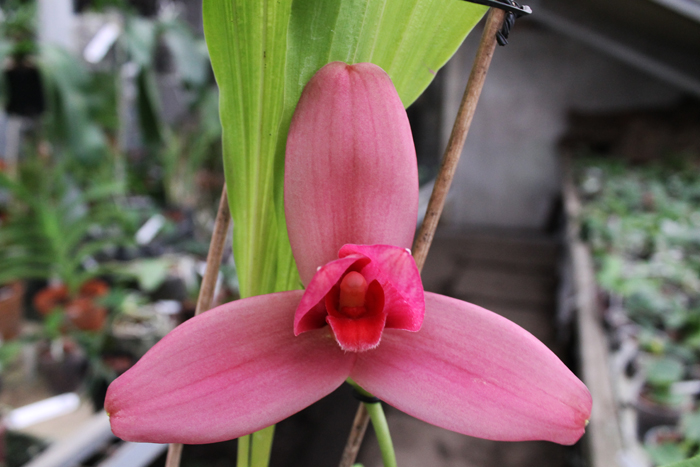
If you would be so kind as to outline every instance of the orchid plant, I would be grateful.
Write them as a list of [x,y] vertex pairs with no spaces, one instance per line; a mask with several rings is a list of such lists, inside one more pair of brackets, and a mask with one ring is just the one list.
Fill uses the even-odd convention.
[[[302,287],[287,234],[283,190],[286,140],[291,119],[305,84],[324,65],[333,61],[353,63],[370,62],[381,66],[391,77],[405,107],[411,104],[429,84],[488,9],[484,6],[459,0],[292,0],[251,2],[247,0],[203,0],[204,32],[219,90],[224,162],[228,197],[234,228],[233,247],[242,298]],[[238,440],[238,466],[265,465],[270,453],[274,426]]]
[[409,249],[414,235],[418,200],[418,174],[410,128],[402,103],[388,75],[376,65],[334,62],[322,68],[306,85],[291,122],[287,144],[284,178],[285,215],[291,248],[305,289],[266,294],[228,303],[192,319],[175,329],[110,386],[105,406],[115,434],[126,440],[162,443],[208,443],[239,437],[272,425],[325,396],[350,378],[355,384],[414,417],[463,434],[497,440],[546,440],[569,445],[581,438],[591,411],[591,397],[585,386],[549,349],[516,324],[475,305],[424,291]]

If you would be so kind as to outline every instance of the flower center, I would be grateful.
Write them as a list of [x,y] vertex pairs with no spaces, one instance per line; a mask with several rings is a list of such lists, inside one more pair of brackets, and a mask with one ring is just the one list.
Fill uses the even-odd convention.
[[358,352],[372,349],[378,345],[385,325],[387,313],[384,309],[384,291],[381,284],[375,279],[368,283],[367,279],[360,273],[355,271],[350,271],[338,281],[326,295],[324,300],[327,313],[326,322],[330,325],[337,342],[344,351]]

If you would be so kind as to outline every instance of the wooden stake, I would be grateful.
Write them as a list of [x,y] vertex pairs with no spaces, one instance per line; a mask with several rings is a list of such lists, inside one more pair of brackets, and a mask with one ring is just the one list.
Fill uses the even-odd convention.
[[[489,13],[469,78],[433,190],[424,220],[414,243],[412,253],[420,272],[425,263],[444,205],[476,108],[496,46],[496,34],[501,28],[505,15],[503,10],[492,8]],[[352,467],[362,442],[369,420],[369,416],[363,404],[360,402],[339,467]]]
[[[231,220],[231,216],[228,203],[226,186],[224,186],[221,196],[207,259],[206,268],[199,294],[195,312],[195,316],[212,308],[215,288],[218,276],[224,248]],[[165,467],[179,467],[183,446],[182,444],[170,444],[169,447]]]
[[501,28],[505,15],[503,10],[492,8],[489,13],[473,66],[469,78],[443,159],[431,196],[426,214],[415,241],[412,252],[418,268],[422,270],[437,227],[452,180],[467,136],[494,52],[496,44],[496,34]]

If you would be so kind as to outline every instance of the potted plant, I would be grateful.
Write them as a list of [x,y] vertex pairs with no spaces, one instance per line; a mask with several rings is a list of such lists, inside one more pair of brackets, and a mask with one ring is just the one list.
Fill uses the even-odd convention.
[[675,425],[683,413],[692,407],[692,400],[686,395],[672,391],[673,384],[682,380],[685,373],[685,367],[682,362],[675,358],[668,356],[652,356],[645,365],[646,381],[635,405],[638,416],[638,437],[643,440],[648,430],[656,426]]
[[[628,365],[614,365],[610,377],[623,402],[637,398],[632,403],[637,415],[637,441],[626,436],[625,443],[630,446],[644,439],[650,454],[660,464],[694,455],[698,444],[691,446],[682,432],[680,438],[666,428],[653,427],[685,427],[687,414],[691,412],[698,389],[694,381],[700,377],[700,229],[698,189],[700,181],[694,159],[668,158],[662,162],[631,166],[613,157],[593,157],[589,156],[574,161],[578,199],[583,203],[579,214],[581,225],[580,236],[590,246],[599,296],[604,296],[602,314],[611,346],[611,360],[629,359]],[[620,418],[621,425],[634,418]],[[635,433],[632,426],[623,433]]]
[[20,279],[39,279],[50,280],[51,284],[37,294],[33,302],[38,311],[45,315],[60,306],[79,327],[95,330],[101,326],[106,310],[95,303],[108,292],[108,284],[98,279],[104,272],[95,258],[107,251],[129,242],[129,235],[133,229],[129,214],[113,200],[118,188],[113,185],[97,185],[81,188],[65,169],[65,163],[51,164],[37,159],[26,162],[21,168],[19,180],[14,181],[0,172],[0,188],[7,188],[13,197],[8,214],[0,232],[0,256],[3,266],[0,276],[0,284],[7,284]]

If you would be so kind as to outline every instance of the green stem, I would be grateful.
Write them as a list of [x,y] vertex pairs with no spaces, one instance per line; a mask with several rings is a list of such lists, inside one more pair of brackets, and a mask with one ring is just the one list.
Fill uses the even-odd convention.
[[274,435],[275,425],[273,425],[250,435],[243,436],[238,439],[238,446],[237,467],[267,467],[269,464],[271,451]]
[[[384,467],[397,467],[397,463],[394,449],[388,425],[381,402],[362,402],[369,414],[381,452]],[[354,387],[356,391],[365,396],[370,398],[374,396],[362,388],[356,383],[348,377],[347,382]]]
[[251,435],[246,435],[238,438],[237,463],[237,467],[250,467],[250,447]]
[[271,450],[274,436],[275,425],[271,426],[252,434],[251,449],[251,467],[268,467],[270,459]]
[[384,467],[396,467],[397,465],[394,449],[388,425],[382,406],[380,402],[364,404],[370,416],[381,452]]

